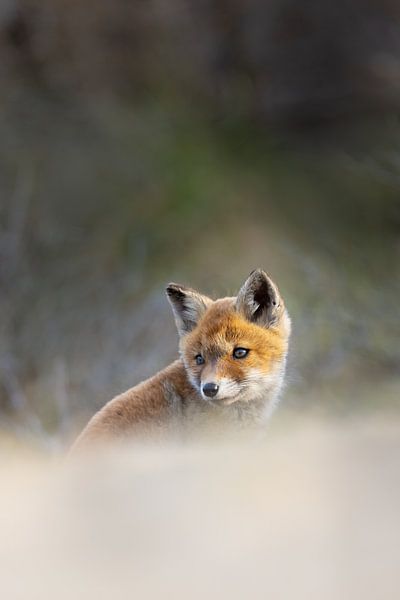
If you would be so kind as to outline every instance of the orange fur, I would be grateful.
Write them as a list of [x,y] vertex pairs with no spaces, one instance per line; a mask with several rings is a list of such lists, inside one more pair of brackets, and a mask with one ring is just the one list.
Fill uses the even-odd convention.
[[[91,441],[129,437],[136,432],[141,433],[164,429],[169,423],[192,418],[196,412],[208,413],[212,419],[217,413],[224,418],[234,415],[242,420],[245,414],[252,421],[260,420],[267,409],[271,408],[276,401],[282,382],[290,332],[290,321],[278,289],[264,272],[259,270],[252,273],[241,289],[237,298],[226,298],[213,301],[193,290],[172,284],[166,290],[173,308],[180,336],[180,348],[181,358],[154,376],[113,399],[93,417],[76,442],[79,447]],[[215,399],[206,398],[204,384],[211,381],[219,388]],[[249,353],[243,358],[234,358],[234,350],[238,348],[244,348]],[[203,364],[197,364],[197,358],[200,354]]]
[[[199,323],[198,328],[183,339],[181,346],[184,355],[197,354],[196,348],[203,348],[205,353],[218,356],[219,360],[218,372],[222,376],[228,372],[230,376],[239,378],[243,375],[243,371],[252,368],[258,368],[266,374],[269,370],[271,363],[283,357],[287,351],[287,342],[278,329],[264,329],[247,321],[237,313],[232,310],[232,301],[228,299],[216,301]],[[232,349],[239,346],[253,350],[246,361],[237,361],[232,356]]]

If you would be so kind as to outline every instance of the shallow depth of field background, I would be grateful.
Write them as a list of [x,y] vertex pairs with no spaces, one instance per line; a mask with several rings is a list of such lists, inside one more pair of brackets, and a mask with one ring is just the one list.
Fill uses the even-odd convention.
[[[207,0],[129,1],[0,0],[0,595],[8,600],[134,598],[250,598],[349,600],[399,599],[400,389],[399,298],[400,276],[400,11],[396,1]],[[171,279],[216,296],[234,294],[254,267],[267,269],[279,286],[294,322],[285,394],[262,439],[211,439],[138,443],[115,454],[64,464],[63,453],[82,426],[107,400],[165,366],[177,356],[177,335],[163,288]]]
[[0,4],[0,285],[0,427],[12,437],[61,448],[96,409],[109,398],[155,372],[177,356],[177,338],[163,288],[171,279],[216,295],[233,294],[251,270],[261,265],[279,284],[295,324],[283,411],[339,414],[395,408],[399,392],[399,344],[400,120],[400,15],[396,2],[295,2],[288,0],[241,2],[126,2],[3,0]]

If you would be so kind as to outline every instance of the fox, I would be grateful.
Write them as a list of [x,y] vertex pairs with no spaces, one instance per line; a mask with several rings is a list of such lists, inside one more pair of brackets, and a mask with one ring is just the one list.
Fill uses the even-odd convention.
[[260,268],[250,274],[235,297],[226,297],[213,300],[191,288],[171,282],[166,288],[166,294],[172,309],[179,337],[179,358],[155,375],[112,399],[93,416],[73,446],[81,447],[95,441],[128,439],[138,433],[168,426],[168,424],[190,420],[197,414],[205,415],[212,420],[217,417],[227,421],[243,424],[260,424],[267,420],[278,402],[284,379],[291,325],[290,317],[278,288],[269,275]]

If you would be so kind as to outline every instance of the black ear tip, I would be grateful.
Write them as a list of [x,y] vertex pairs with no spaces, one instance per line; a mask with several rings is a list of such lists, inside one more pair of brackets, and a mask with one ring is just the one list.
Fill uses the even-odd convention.
[[172,295],[177,292],[177,288],[176,284],[172,283],[170,283],[166,286],[165,290],[167,295]]
[[184,294],[181,287],[177,284],[173,283],[169,283],[166,288],[165,290],[168,297],[182,297],[185,295]]
[[262,268],[256,268],[250,273],[249,278],[256,279],[265,279],[267,278],[267,274],[266,273]]

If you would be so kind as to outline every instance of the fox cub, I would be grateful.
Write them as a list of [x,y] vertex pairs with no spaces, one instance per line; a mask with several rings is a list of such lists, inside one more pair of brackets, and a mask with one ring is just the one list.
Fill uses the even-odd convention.
[[276,404],[283,380],[290,333],[290,319],[277,287],[265,272],[260,269],[252,272],[236,296],[213,300],[191,289],[172,283],[167,286],[166,292],[173,311],[179,335],[180,358],[152,377],[113,399],[95,414],[77,440],[77,445],[96,440],[127,437],[135,431],[164,427],[169,423],[189,419],[196,414],[205,414],[212,419],[218,415],[223,420],[256,423],[266,418]]

